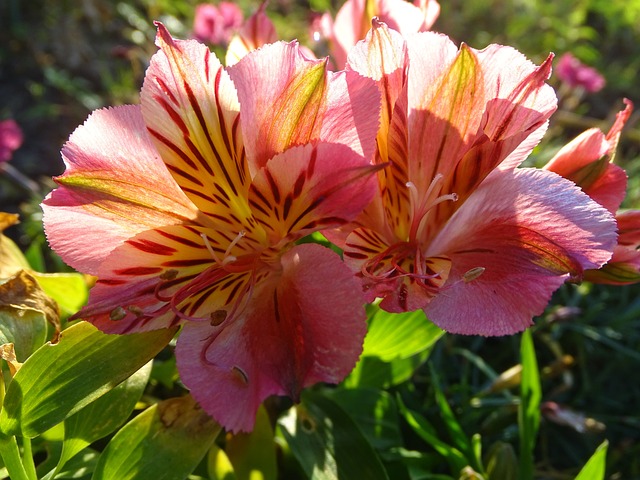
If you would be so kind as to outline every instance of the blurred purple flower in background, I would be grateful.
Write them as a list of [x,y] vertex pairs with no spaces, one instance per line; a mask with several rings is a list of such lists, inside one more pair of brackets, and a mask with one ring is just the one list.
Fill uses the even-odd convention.
[[196,6],[195,13],[193,32],[196,39],[200,41],[216,45],[226,45],[234,33],[242,24],[244,19],[242,10],[235,3],[229,2],[222,2],[216,6],[212,4],[203,4]]
[[11,159],[13,152],[19,148],[23,142],[23,134],[21,129],[15,121],[11,119],[0,121],[0,163],[5,162]]
[[595,69],[584,64],[569,52],[561,56],[557,65],[555,73],[562,82],[573,88],[582,87],[586,92],[594,93],[602,89],[606,83],[604,77]]

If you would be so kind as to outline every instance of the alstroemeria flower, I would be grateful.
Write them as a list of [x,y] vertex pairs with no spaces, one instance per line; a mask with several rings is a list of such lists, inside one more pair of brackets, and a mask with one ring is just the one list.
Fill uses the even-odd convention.
[[296,44],[277,43],[253,52],[232,68],[225,69],[208,49],[195,41],[174,40],[160,24],[157,41],[160,51],[152,58],[142,90],[141,107],[127,106],[97,111],[72,135],[62,152],[68,170],[56,179],[60,186],[44,200],[44,221],[50,245],[74,268],[98,276],[87,306],[78,314],[108,333],[127,333],[184,324],[175,349],[180,377],[205,410],[231,431],[251,430],[258,405],[271,394],[298,396],[302,388],[319,381],[338,382],[352,369],[360,353],[366,326],[360,289],[350,271],[332,251],[317,244],[295,244],[310,232],[351,221],[371,200],[376,184],[369,160],[374,152],[380,98],[375,83],[352,72],[330,73],[324,61],[311,61],[301,55]]
[[361,279],[369,300],[382,296],[381,308],[394,312],[423,309],[432,321],[451,333],[499,335],[521,331],[531,324],[531,317],[542,312],[554,290],[571,277],[579,278],[585,269],[598,267],[608,260],[617,236],[611,215],[572,183],[553,173],[534,169],[516,168],[539,141],[557,104],[553,89],[544,83],[550,74],[551,56],[538,68],[514,49],[493,44],[479,52],[463,44],[458,50],[448,37],[425,31],[405,38],[376,20],[368,37],[351,51],[347,67],[377,81],[384,98],[376,161],[390,166],[378,173],[379,193],[356,223],[360,225],[340,241],[338,235],[330,236],[344,247],[344,257]]
[[595,283],[603,283],[621,285],[640,282],[640,234],[640,212],[634,211],[617,212],[626,194],[627,178],[625,171],[620,167],[612,163],[622,129],[632,113],[633,105],[629,100],[625,99],[626,108],[617,114],[616,121],[606,135],[598,127],[587,130],[563,147],[549,162],[544,168],[571,180],[593,199],[616,215],[619,236],[618,243],[609,262],[600,269],[586,271],[584,278]]

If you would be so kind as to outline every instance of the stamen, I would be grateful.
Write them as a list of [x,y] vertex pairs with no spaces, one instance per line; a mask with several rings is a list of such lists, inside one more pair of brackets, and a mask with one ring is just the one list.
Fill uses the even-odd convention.
[[211,245],[207,236],[205,233],[200,233],[200,235],[208,251],[217,264],[223,265],[222,264],[222,263],[217,256]]
[[238,366],[232,366],[232,371],[236,377],[246,385],[248,385],[249,381],[247,373],[244,370]]
[[468,270],[464,275],[463,273],[462,280],[466,283],[468,283],[476,279],[482,275],[486,269],[485,267],[475,267]]
[[442,195],[438,195],[445,177],[438,172],[434,177],[421,202],[419,191],[413,182],[407,182],[406,185],[409,189],[410,193],[410,200],[412,209],[411,216],[411,227],[409,235],[409,241],[414,241],[420,237],[426,223],[427,215],[432,208],[441,203],[447,201],[457,201],[459,196],[455,193]]
[[121,306],[119,306],[111,311],[109,316],[110,320],[115,321],[121,320],[126,317],[127,313],[127,311]]
[[222,309],[214,311],[210,314],[211,320],[210,322],[211,326],[218,326],[224,322],[227,317],[227,311]]
[[127,310],[132,313],[137,317],[141,317],[144,313],[142,309],[139,307],[135,305],[129,305],[128,307],[127,305]]
[[246,235],[246,231],[240,231],[234,240],[230,244],[225,252],[225,257],[221,265],[225,265],[229,263],[233,262],[237,260],[237,258],[231,255],[230,254],[230,253],[232,249],[240,240],[242,238]]

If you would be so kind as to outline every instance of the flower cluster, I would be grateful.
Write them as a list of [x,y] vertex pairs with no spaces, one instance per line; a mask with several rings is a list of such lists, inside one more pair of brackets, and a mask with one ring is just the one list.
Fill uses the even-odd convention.
[[[630,105],[607,135],[595,131],[567,147],[544,169],[518,168],[542,138],[558,100],[546,81],[551,73],[552,55],[538,67],[509,46],[491,45],[482,50],[456,45],[446,36],[428,32],[440,9],[434,0],[415,2],[349,0],[327,28],[337,72],[327,59],[317,59],[296,43],[279,42],[262,6],[231,38],[225,67],[202,43],[175,39],[158,23],[157,46],[142,88],[140,105],[97,110],[73,133],[62,151],[67,171],[56,179],[59,186],[43,202],[45,228],[51,245],[71,267],[98,277],[87,305],[77,315],[109,333],[123,334],[182,325],[175,350],[181,379],[206,411],[230,431],[250,431],[259,404],[271,394],[298,397],[302,389],[317,382],[340,382],[359,358],[366,329],[364,304],[381,298],[380,307],[393,313],[423,309],[432,321],[449,332],[485,335],[511,334],[527,328],[562,282],[606,275],[600,268],[609,261],[609,271],[631,262],[638,273],[637,234],[623,229],[637,222],[637,215],[613,217],[625,187],[620,169],[609,163]],[[319,231],[343,250],[343,258],[327,247],[303,239]]]

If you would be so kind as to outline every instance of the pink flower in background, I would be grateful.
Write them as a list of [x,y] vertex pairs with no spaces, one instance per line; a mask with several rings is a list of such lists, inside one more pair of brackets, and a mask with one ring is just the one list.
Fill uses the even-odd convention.
[[23,143],[23,134],[21,129],[17,123],[11,119],[0,121],[0,163],[10,160],[14,151],[18,149]]
[[492,45],[479,51],[463,45],[458,49],[448,37],[428,32],[404,37],[376,20],[365,41],[358,43],[349,54],[347,67],[377,81],[384,100],[377,140],[376,162],[387,167],[378,173],[379,193],[355,223],[357,228],[327,235],[344,249],[344,258],[360,278],[368,301],[382,296],[381,308],[394,313],[422,308],[430,320],[449,332],[488,335],[511,334],[529,327],[532,317],[543,312],[553,292],[569,278],[581,278],[585,269],[598,268],[610,258],[616,237],[613,216],[569,181],[553,173],[529,168],[516,169],[539,141],[557,104],[553,89],[545,83],[551,71],[551,56],[540,66],[536,66],[511,47]]
[[560,57],[558,64],[555,70],[556,74],[560,80],[572,88],[581,87],[588,92],[594,93],[602,89],[605,85],[605,78],[595,69],[585,65],[576,58],[571,53],[567,52]]
[[[326,62],[304,58],[295,42],[268,45],[245,56],[236,66],[225,69],[206,47],[194,41],[176,40],[159,24],[157,43],[161,50],[152,58],[141,93],[141,106],[126,106],[96,111],[74,133],[62,151],[67,169],[56,181],[61,185],[43,201],[45,227],[50,244],[72,267],[99,277],[87,305],[78,315],[109,333],[127,333],[183,325],[175,351],[181,379],[205,410],[230,431],[252,430],[257,408],[271,394],[299,397],[301,389],[319,381],[337,383],[353,368],[361,351],[367,324],[359,284],[337,254],[317,244],[296,244],[297,240],[319,229],[336,227],[353,219],[370,201],[375,191],[375,169],[368,160],[373,156],[380,99],[375,83],[352,72],[328,73]],[[373,114],[358,117],[353,111],[366,111]]]
[[235,64],[250,52],[270,43],[276,42],[278,38],[275,28],[272,22],[266,14],[266,2],[263,2],[255,13],[251,15],[233,37],[230,42],[226,54],[225,61],[227,66],[231,66]]
[[596,128],[589,129],[564,146],[544,168],[554,172],[574,182],[594,200],[615,214],[618,227],[618,243],[609,262],[599,269],[586,270],[584,278],[595,283],[603,283],[621,285],[640,282],[640,215],[640,211],[631,211],[617,212],[626,194],[627,176],[622,168],[612,163],[622,129],[632,113],[633,104],[625,98],[625,109],[617,114],[616,121],[607,134]]
[[243,12],[234,2],[221,2],[217,6],[212,4],[201,4],[196,7],[195,12],[193,32],[196,39],[202,42],[206,42],[216,45],[226,45],[234,33],[243,24]]

